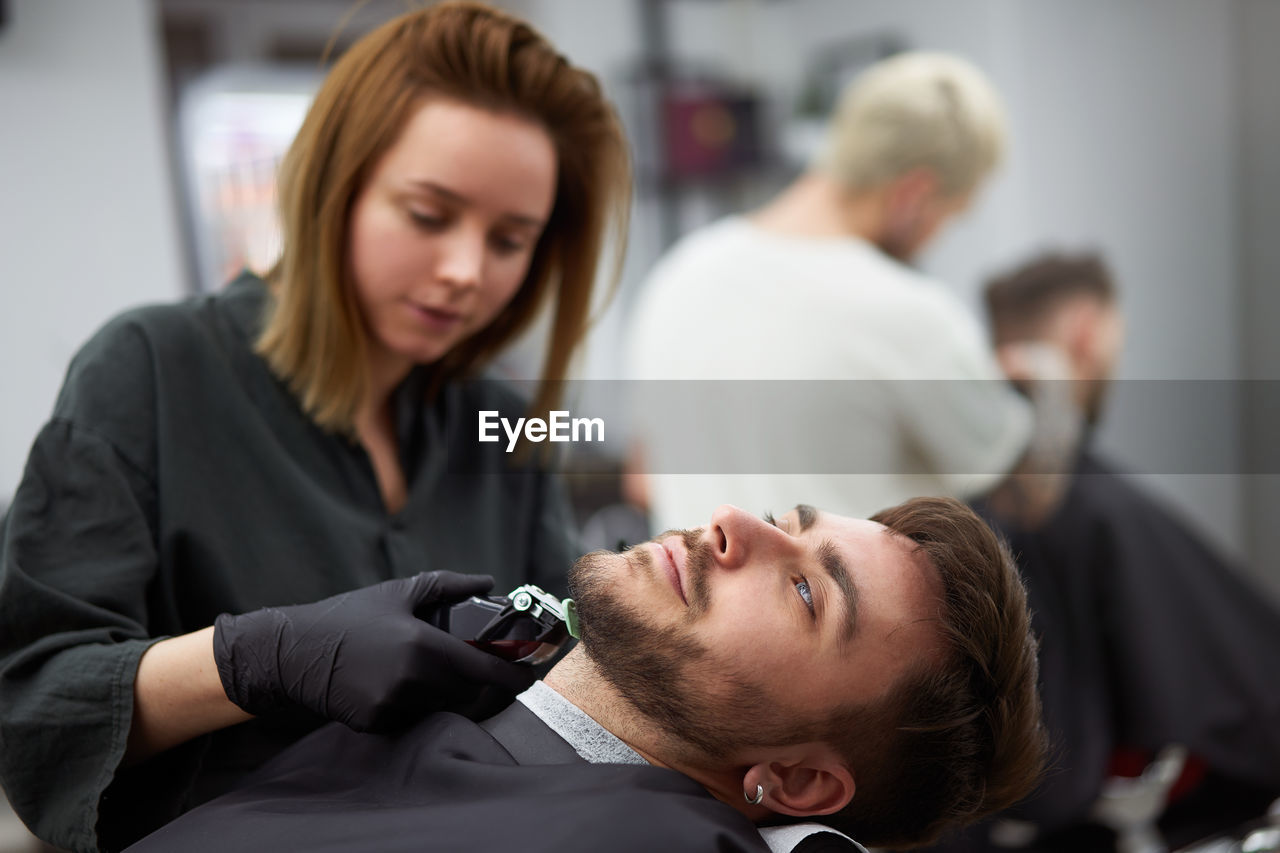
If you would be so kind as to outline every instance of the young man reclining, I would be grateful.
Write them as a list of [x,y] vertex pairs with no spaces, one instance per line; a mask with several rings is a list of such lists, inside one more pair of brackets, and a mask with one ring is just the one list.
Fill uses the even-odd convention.
[[130,848],[134,851],[524,850],[767,851],[760,827],[816,820],[871,846],[902,847],[920,844],[1020,799],[1039,779],[1045,748],[1037,691],[1036,653],[1022,586],[1008,553],[988,527],[962,503],[931,498],[912,500],[862,521],[800,506],[774,520],[721,506],[704,527],[667,533],[623,553],[595,552],[580,558],[569,577],[581,620],[582,642],[515,703],[482,724],[448,712],[431,713],[397,736],[358,733],[332,723],[291,747],[230,793],[193,810]]

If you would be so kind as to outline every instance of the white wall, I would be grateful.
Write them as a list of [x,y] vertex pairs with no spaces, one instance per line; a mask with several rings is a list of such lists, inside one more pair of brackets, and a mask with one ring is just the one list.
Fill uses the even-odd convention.
[[[1243,545],[1242,478],[1228,473],[1179,474],[1168,463],[1176,459],[1203,471],[1228,472],[1238,469],[1234,383],[1239,374],[1239,281],[1236,177],[1239,137],[1235,98],[1235,4],[1225,0],[1117,0],[1103,3],[998,1],[1005,27],[996,79],[1009,93],[1016,142],[1008,171],[1009,191],[990,259],[1014,261],[1031,246],[1097,247],[1104,252],[1118,278],[1130,333],[1102,442],[1118,458],[1153,470],[1145,484],[1170,498],[1219,543],[1239,552]],[[1156,424],[1141,410],[1151,384],[1126,384],[1124,380],[1225,380],[1208,385],[1165,385],[1178,394],[1180,417]],[[1211,408],[1200,404],[1202,394],[1222,404]]]
[[213,23],[210,30],[211,50],[225,62],[234,64],[258,62],[269,53],[274,44],[283,39],[325,45],[331,38],[341,45],[406,9],[409,4],[381,2],[356,3],[351,0],[296,0],[292,2],[253,0],[157,0],[165,13],[176,20],[195,19]]
[[[1280,314],[1280,242],[1276,236],[1280,225],[1280,94],[1276,93],[1280,75],[1280,52],[1275,49],[1280,26],[1280,4],[1272,0],[1240,0],[1238,25],[1239,99],[1242,133],[1241,160],[1238,176],[1242,229],[1240,245],[1244,288],[1241,303],[1241,319],[1245,344],[1242,375],[1247,379],[1280,382],[1280,336],[1275,333]],[[1257,565],[1280,583],[1280,527],[1275,523],[1280,505],[1280,448],[1275,440],[1280,431],[1280,409],[1273,405],[1258,404],[1246,406],[1244,435],[1248,470],[1262,472],[1245,478],[1244,496],[1248,515],[1248,552],[1258,557]]]
[[50,411],[69,358],[86,337],[108,317],[129,304],[173,298],[185,290],[175,203],[165,138],[155,12],[149,0],[13,0],[7,27],[0,31],[0,328],[0,500],[7,501],[17,486],[30,442]]

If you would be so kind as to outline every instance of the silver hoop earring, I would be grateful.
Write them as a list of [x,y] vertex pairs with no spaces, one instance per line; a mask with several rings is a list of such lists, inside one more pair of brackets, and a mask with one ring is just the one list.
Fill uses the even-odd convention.
[[761,803],[764,797],[764,790],[763,785],[757,784],[756,792],[754,798],[750,797],[744,791],[744,798],[747,803],[753,805],[757,805]]

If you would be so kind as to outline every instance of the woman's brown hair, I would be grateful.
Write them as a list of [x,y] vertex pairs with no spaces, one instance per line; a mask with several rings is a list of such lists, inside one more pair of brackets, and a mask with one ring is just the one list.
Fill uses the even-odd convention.
[[327,429],[351,433],[355,414],[366,393],[365,332],[347,266],[349,215],[354,200],[378,160],[391,147],[423,98],[443,97],[532,120],[547,130],[558,157],[556,196],[552,212],[518,293],[487,327],[456,346],[433,366],[433,385],[472,372],[530,325],[543,301],[555,294],[550,334],[535,411],[547,410],[586,330],[597,268],[611,222],[619,260],[624,246],[630,199],[630,161],[621,125],[593,75],[570,64],[545,38],[517,18],[473,2],[449,2],[401,15],[358,40],[329,72],[279,170],[278,185],[284,248],[280,259],[268,275],[276,302],[257,343],[257,350],[289,385],[313,420]]

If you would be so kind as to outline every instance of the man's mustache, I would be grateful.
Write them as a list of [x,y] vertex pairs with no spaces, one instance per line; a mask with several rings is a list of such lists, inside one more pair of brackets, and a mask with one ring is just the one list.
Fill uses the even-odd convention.
[[708,572],[712,558],[712,548],[700,529],[671,529],[660,534],[651,541],[658,543],[668,536],[676,536],[680,538],[687,553],[685,567],[686,597],[688,601],[691,615],[695,616],[706,611],[710,606]]

